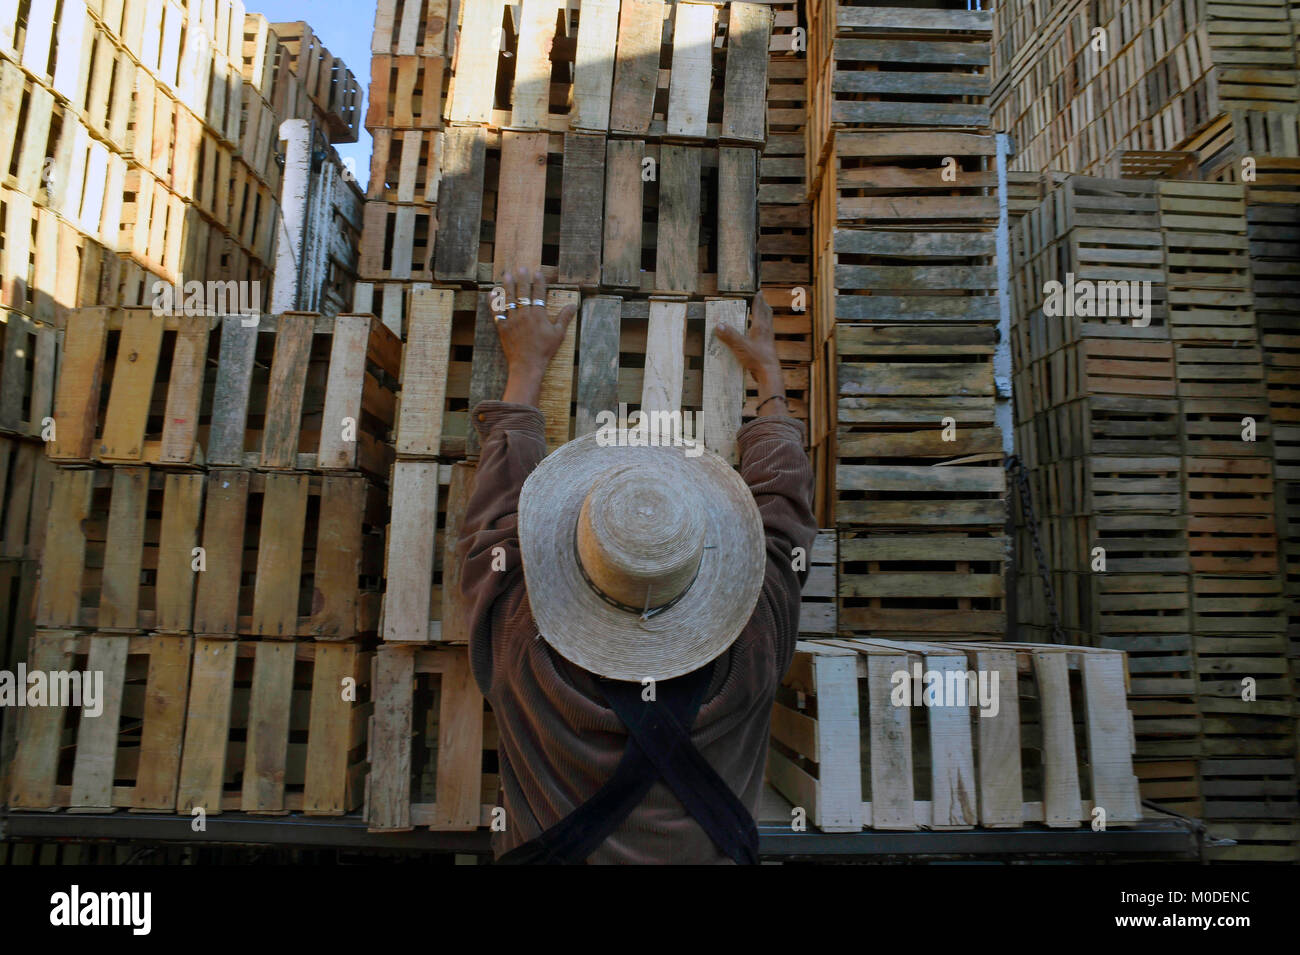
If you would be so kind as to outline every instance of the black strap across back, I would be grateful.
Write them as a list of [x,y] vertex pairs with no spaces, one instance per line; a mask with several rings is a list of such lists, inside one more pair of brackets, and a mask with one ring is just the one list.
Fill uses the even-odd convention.
[[711,679],[712,665],[655,685],[655,701],[643,701],[641,684],[603,679],[601,685],[607,699],[628,730],[628,743],[614,773],[591,798],[536,838],[504,854],[497,862],[504,864],[581,864],[626,819],[661,777],[720,850],[738,864],[757,864],[758,833],[750,812],[691,742],[689,735]]

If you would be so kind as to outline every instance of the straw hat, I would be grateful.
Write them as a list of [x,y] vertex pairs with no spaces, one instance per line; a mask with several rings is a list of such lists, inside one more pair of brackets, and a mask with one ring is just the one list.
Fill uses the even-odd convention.
[[728,648],[751,617],[762,585],[765,566],[764,534],[758,508],[746,483],[720,456],[696,444],[687,455],[681,446],[627,446],[625,431],[614,440],[595,432],[568,443],[545,458],[527,479],[519,497],[518,528],[526,585],[533,614],[543,638],[563,657],[597,675],[625,681],[664,680],[701,668]]

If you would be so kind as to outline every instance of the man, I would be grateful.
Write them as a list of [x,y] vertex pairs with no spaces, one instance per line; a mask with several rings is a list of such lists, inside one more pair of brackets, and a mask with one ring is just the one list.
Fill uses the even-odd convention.
[[482,440],[476,480],[458,542],[474,676],[496,716],[506,830],[493,836],[497,857],[506,862],[755,863],[758,838],[753,820],[764,776],[771,705],[794,651],[805,559],[815,535],[811,470],[803,448],[803,426],[788,413],[769,306],[755,295],[748,335],[722,325],[717,332],[759,387],[758,417],[739,429],[740,475],[710,451],[688,454],[680,447],[626,447],[590,434],[546,455],[543,417],[538,408],[542,377],[576,311],[570,305],[554,321],[546,315],[544,277],[520,269],[503,282],[508,304],[495,320],[509,371],[502,401],[482,401],[471,413]]

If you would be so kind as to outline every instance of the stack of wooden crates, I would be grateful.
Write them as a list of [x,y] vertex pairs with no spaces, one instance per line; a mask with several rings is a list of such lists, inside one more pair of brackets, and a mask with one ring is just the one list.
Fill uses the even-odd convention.
[[809,4],[809,65],[808,174],[814,205],[818,356],[826,358],[834,436],[834,516],[838,537],[839,632],[912,639],[1000,637],[1005,631],[1004,585],[1006,489],[1003,465],[1004,436],[996,419],[995,354],[999,342],[997,141],[988,128],[990,13],[975,10],[892,8],[838,0]]
[[[266,19],[227,1],[207,4],[41,0],[0,10],[0,104],[9,119],[0,135],[0,222],[3,226],[0,392],[1,605],[6,670],[97,670],[104,675],[103,716],[80,722],[71,709],[5,707],[0,763],[6,800],[14,808],[307,810],[338,813],[359,804],[359,751],[331,739],[357,737],[362,694],[344,702],[336,677],[357,669],[358,638],[376,627],[380,543],[368,580],[361,568],[366,500],[386,465],[375,463],[376,443],[385,441],[400,351],[364,318],[340,324],[316,315],[257,317],[269,294],[280,191],[279,123],[288,118],[308,118],[333,142],[356,140],[358,86],[348,70],[295,24],[285,45]],[[156,282],[219,282],[227,319],[211,317],[212,301],[186,313],[181,299],[155,310]],[[305,734],[311,721],[315,747],[339,754],[316,762],[304,796]],[[320,708],[309,710],[294,685],[319,689]],[[310,637],[342,641],[316,653]]]

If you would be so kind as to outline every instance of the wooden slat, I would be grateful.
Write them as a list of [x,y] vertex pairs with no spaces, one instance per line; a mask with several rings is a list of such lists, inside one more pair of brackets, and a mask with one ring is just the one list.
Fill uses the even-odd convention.
[[870,717],[871,789],[871,826],[878,829],[910,830],[917,827],[914,811],[914,788],[910,712],[907,707],[894,706],[891,701],[893,686],[892,675],[898,671],[909,672],[907,655],[872,654],[867,658]]
[[1104,809],[1107,823],[1138,821],[1142,815],[1132,757],[1132,733],[1126,698],[1123,658],[1117,654],[1084,654],[1082,661],[1083,685],[1093,805]]
[[[545,129],[547,124],[550,96],[551,67],[550,58],[552,41],[555,35],[559,0],[521,0],[519,7],[518,25],[510,127],[516,129]],[[457,84],[466,77],[464,71],[457,75]],[[468,79],[481,82],[471,71]]]
[[641,403],[642,413],[681,411],[685,367],[686,303],[651,301],[650,308]]
[[438,227],[435,239],[434,276],[441,281],[477,281],[477,274],[486,156],[486,133],[481,126],[463,127],[448,127],[443,133],[442,170],[438,208]]
[[159,536],[155,605],[156,611],[154,629],[161,631],[183,632],[191,629],[195,578],[193,549],[199,544],[199,526],[204,490],[204,474],[186,474],[165,475],[163,507]]
[[227,753],[235,666],[238,644],[234,640],[197,638],[194,647],[191,689],[186,721],[176,808],[179,813],[190,813],[195,807],[214,813],[220,812]]
[[85,564],[86,539],[84,525],[89,517],[95,472],[88,470],[60,470],[54,474],[46,534],[41,581],[38,593],[36,620],[43,626],[80,626],[79,611]]
[[465,5],[457,37],[457,58],[454,85],[449,106],[449,117],[453,123],[485,123],[490,120],[495,92],[496,66],[501,39],[503,0],[483,0]]
[[196,460],[196,446],[209,340],[209,324],[207,318],[183,319],[177,331],[165,408],[161,450],[159,461],[163,464],[173,463],[186,464]]
[[818,802],[815,823],[824,831],[859,831],[864,823],[861,777],[857,661],[853,655],[826,654],[813,659],[819,718],[817,722]]
[[[366,816],[370,829],[410,830],[412,709],[415,655],[414,648],[382,646],[376,656],[373,718],[369,744],[371,770],[368,782]],[[425,468],[429,465],[413,464],[413,468]]]
[[589,298],[583,303],[580,334],[581,348],[578,354],[577,400],[574,437],[578,438],[597,429],[597,415],[604,411],[617,414],[617,395],[619,364],[619,349],[622,305],[621,299],[601,296]]
[[769,8],[761,4],[734,2],[728,8],[726,71],[723,102],[722,136],[730,140],[761,143],[766,139],[766,117],[768,78],[768,49],[772,25],[772,15]]
[[98,718],[81,720],[78,727],[72,779],[71,806],[77,808],[110,809],[113,805],[113,789],[129,637],[124,635],[97,634],[91,638],[86,670],[103,675],[103,708]]
[[604,190],[606,143],[605,136],[568,133],[565,137],[558,273],[559,283],[586,286],[597,286],[601,281],[602,201]]
[[1033,652],[1034,669],[1038,684],[1042,723],[1043,799],[1045,822],[1050,827],[1077,827],[1082,818],[1077,759],[1065,652]]
[[394,464],[392,488],[392,519],[388,533],[387,579],[383,616],[383,637],[386,641],[424,643],[428,638],[434,565],[434,543],[437,524],[438,466],[436,462],[399,461]]
[[602,274],[604,285],[640,289],[643,200],[642,164],[645,154],[645,145],[643,141],[609,140],[606,149],[605,214],[603,241]]
[[589,0],[583,7],[576,45],[570,127],[577,130],[606,131],[609,126],[614,69],[616,57],[610,53],[616,50],[620,4],[615,0]]
[[663,144],[660,148],[658,231],[656,246],[656,286],[658,291],[694,293],[698,290],[701,148]]
[[[931,761],[931,826],[936,829],[971,828],[978,822],[974,759],[972,749],[970,707],[979,704],[977,700],[967,700],[967,706],[953,705],[929,706],[927,712],[929,722]],[[936,654],[925,655],[926,670],[946,674],[954,671],[963,682],[966,669],[966,656],[959,654]]]
[[544,223],[548,134],[544,132],[531,133],[503,131],[502,142],[492,279],[498,283],[505,278],[507,271],[523,267],[531,273],[541,268]]
[[314,565],[311,632],[318,639],[349,639],[357,635],[358,578],[361,571],[367,484],[365,478],[355,475],[327,475],[322,478]]
[[264,641],[256,643],[249,706],[241,798],[242,811],[280,813],[285,811],[285,782],[296,644],[290,641]]
[[207,465],[242,465],[250,388],[258,332],[257,326],[246,326],[240,316],[225,316],[222,320],[218,363],[206,458]]
[[238,629],[240,583],[244,559],[245,522],[251,473],[243,470],[214,470],[209,473],[202,546],[205,569],[198,575],[194,614],[195,633],[208,634],[235,634]]
[[[570,321],[563,341],[548,365],[541,383],[539,407],[544,416],[548,453],[569,441],[577,322]],[[566,305],[580,305],[580,294],[573,290],[553,289],[548,292],[547,305],[548,316],[554,321]]]
[[466,615],[467,607],[461,588],[463,564],[457,557],[459,538],[469,499],[473,491],[475,472],[475,465],[458,461],[452,468],[447,500],[442,561],[441,593],[442,597],[440,639],[446,642],[468,642],[470,635]]
[[619,14],[617,54],[608,129],[618,132],[644,135],[649,131],[657,85],[663,29],[663,0],[622,0]]
[[[480,291],[477,298],[473,355],[470,374],[468,407],[471,413],[481,400],[499,400],[504,392],[507,374],[507,366],[491,308],[491,292]],[[469,457],[477,457],[480,448],[478,431],[471,424],[466,434],[466,452]]]
[[301,579],[306,516],[310,485],[309,474],[266,473],[254,594],[252,625],[254,633],[267,636],[287,637],[295,635],[298,629],[298,601]]
[[52,458],[86,460],[90,458],[98,422],[99,401],[107,336],[108,310],[100,306],[74,310],[67,317],[62,360],[55,397],[54,412],[56,431],[49,453]]
[[468,651],[458,648],[451,657],[441,679],[437,774],[438,788],[433,825],[438,829],[469,830],[480,825],[481,786],[483,741],[483,700],[469,666]]
[[732,350],[716,336],[719,325],[729,325],[744,335],[746,319],[746,305],[742,299],[710,300],[706,302],[704,367],[703,372],[703,436],[706,446],[734,465],[738,463],[736,435],[741,425],[745,394],[743,371]]
[[[54,809],[56,800],[55,792],[61,752],[61,743],[66,713],[66,707],[45,706],[22,708],[16,749],[10,773],[12,784],[8,798],[9,806],[33,809]],[[30,671],[56,672],[68,669],[72,658],[64,645],[77,635],[70,631],[37,632],[34,638],[28,666]]]
[[131,309],[124,314],[102,437],[97,448],[97,456],[104,460],[137,461],[143,458],[145,435],[164,329],[164,318],[142,309]]
[[188,696],[193,640],[190,636],[155,635],[147,638],[148,656],[147,688],[135,786],[130,801],[132,809],[172,809],[176,801],[182,742]]
[[349,469],[357,466],[357,439],[361,425],[362,397],[366,379],[367,346],[371,332],[372,316],[337,315],[334,320],[329,363],[317,456],[317,467],[324,469]]
[[413,289],[410,296],[406,342],[403,352],[400,405],[396,442],[397,453],[402,456],[425,457],[438,455],[441,449],[451,338],[454,292],[449,289]]
[[1012,651],[979,651],[976,656],[978,670],[998,679],[998,713],[979,718],[979,803],[981,824],[990,827],[1018,827],[1023,824],[1023,807],[1021,753],[1016,659]]
[[303,802],[303,810],[308,815],[339,815],[346,811],[349,754],[352,748],[352,728],[354,704],[345,699],[341,691],[345,679],[358,680],[358,647],[354,644],[332,644],[320,643],[316,645],[313,665]]
[[279,317],[267,396],[261,456],[261,466],[273,468],[292,468],[295,464],[299,445],[303,402],[316,315],[308,313],[285,313]]
[[690,138],[702,138],[706,135],[711,84],[715,7],[711,4],[685,1],[675,4],[675,18],[673,28],[673,45],[666,130],[667,135]]
[[724,147],[719,150],[717,238],[718,242],[717,265],[717,287],[719,292],[754,292],[757,287],[756,251],[758,247],[757,216],[757,151],[753,149]]

